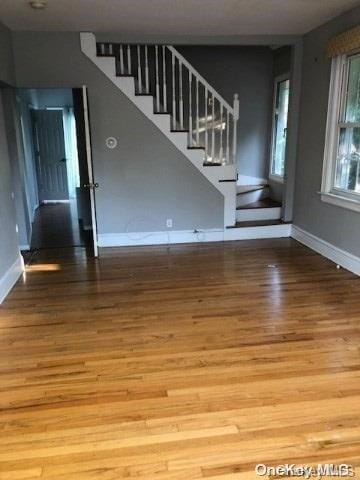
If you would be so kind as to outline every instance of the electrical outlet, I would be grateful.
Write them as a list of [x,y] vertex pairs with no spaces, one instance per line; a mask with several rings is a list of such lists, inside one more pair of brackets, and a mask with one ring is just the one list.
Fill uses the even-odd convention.
[[167,219],[166,222],[166,227],[168,228],[172,228],[173,226],[173,220],[171,219]]

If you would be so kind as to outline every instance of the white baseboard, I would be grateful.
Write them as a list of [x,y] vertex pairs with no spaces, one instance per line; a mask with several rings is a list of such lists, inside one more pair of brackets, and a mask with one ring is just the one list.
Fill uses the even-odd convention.
[[308,232],[296,226],[293,226],[291,235],[294,239],[339,265],[345,269],[350,271],[355,274],[360,276],[360,258],[343,250]]
[[98,235],[98,247],[113,247],[128,246],[172,244],[214,242],[252,239],[289,237],[291,233],[291,224],[278,225],[255,227],[230,228],[225,230],[213,229],[195,231],[176,231],[146,232],[133,233],[101,234]]
[[23,258],[20,253],[19,256],[13,264],[5,273],[0,279],[0,304],[2,303],[21,275],[24,270],[24,265]]
[[184,243],[208,242],[215,241],[223,241],[224,231],[219,229],[199,230],[198,232],[190,231],[174,231],[146,232],[120,233],[98,234],[98,247],[104,247],[132,246],[143,245],[179,244]]
[[63,200],[43,200],[42,199],[41,204],[49,204],[66,203],[70,203],[70,200],[69,199],[65,199]]
[[30,246],[31,245],[25,244],[24,245],[20,245],[19,247],[20,251],[29,251],[31,249]]
[[268,179],[259,177],[248,176],[244,175],[238,175],[237,184],[238,185],[264,185],[268,184]]

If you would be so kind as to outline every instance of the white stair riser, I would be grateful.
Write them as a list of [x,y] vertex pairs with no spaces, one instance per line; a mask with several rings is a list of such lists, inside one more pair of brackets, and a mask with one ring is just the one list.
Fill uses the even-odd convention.
[[258,190],[252,192],[242,193],[237,195],[237,207],[241,207],[260,200],[265,199],[269,197],[269,189],[267,186],[266,188]]
[[188,149],[188,134],[185,132],[171,132],[171,119],[170,115],[158,115],[154,113],[153,97],[147,96],[139,96],[135,95],[135,81],[134,77],[117,77],[114,57],[98,57],[96,53],[96,40],[94,35],[90,33],[81,33],[81,45],[82,51],[140,110],[148,119],[153,122],[173,144],[187,157],[213,185],[219,191],[224,195],[224,226],[231,226],[235,224],[236,210],[236,186],[235,182],[219,182],[222,180],[232,180],[236,178],[236,170],[235,165],[231,165],[212,167],[206,167],[202,165],[205,159],[204,150]]
[[247,209],[236,210],[236,221],[245,221],[268,220],[277,220],[281,218],[281,207],[275,207],[271,208],[267,208]]

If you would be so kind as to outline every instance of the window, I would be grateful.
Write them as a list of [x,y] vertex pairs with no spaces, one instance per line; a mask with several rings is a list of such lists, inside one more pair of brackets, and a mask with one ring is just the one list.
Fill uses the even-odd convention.
[[332,62],[331,83],[330,87],[324,165],[322,189],[322,199],[327,202],[360,211],[360,54],[346,55],[335,57]]
[[289,97],[290,82],[287,75],[275,78],[274,105],[272,136],[271,160],[270,169],[270,178],[281,181],[283,181],[284,176],[287,132]]

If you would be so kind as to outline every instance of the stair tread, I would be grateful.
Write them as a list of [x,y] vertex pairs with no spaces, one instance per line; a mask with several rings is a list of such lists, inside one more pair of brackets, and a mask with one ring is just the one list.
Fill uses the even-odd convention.
[[239,207],[237,207],[237,210],[250,209],[254,209],[273,208],[278,208],[282,205],[278,202],[269,198],[265,198]]
[[281,225],[285,223],[280,220],[255,220],[251,221],[244,221],[236,222],[235,226],[229,227],[226,228],[240,228],[251,227],[264,226],[268,226]]
[[266,184],[262,184],[260,185],[238,185],[237,188],[237,195],[239,195],[265,189],[266,188],[270,185]]

